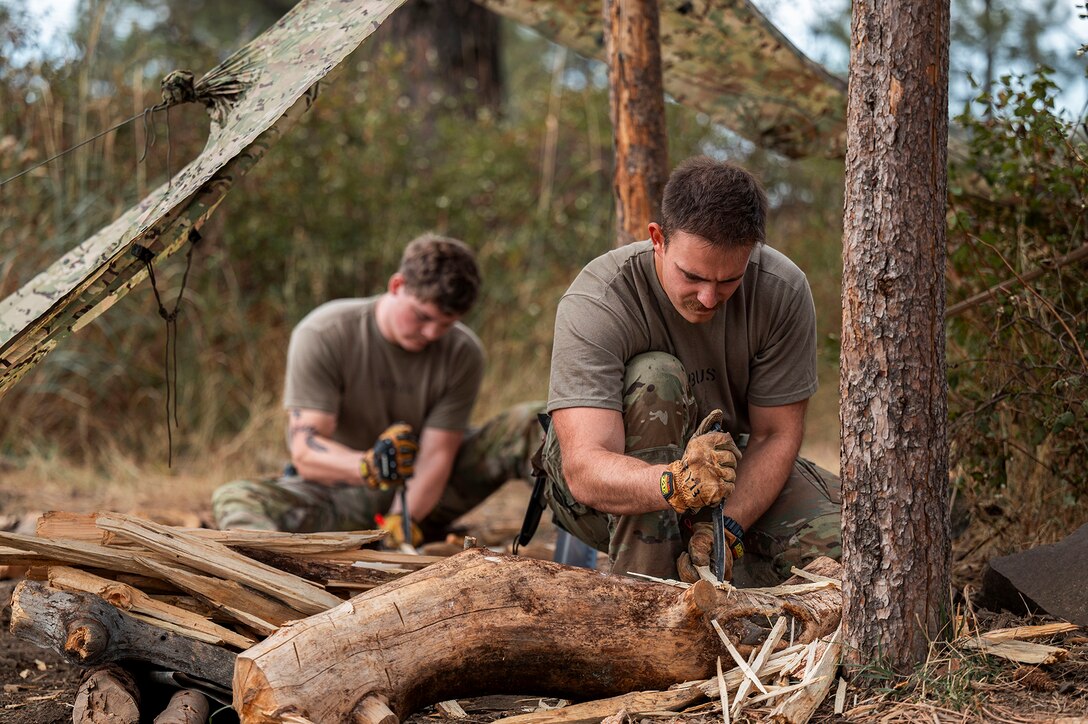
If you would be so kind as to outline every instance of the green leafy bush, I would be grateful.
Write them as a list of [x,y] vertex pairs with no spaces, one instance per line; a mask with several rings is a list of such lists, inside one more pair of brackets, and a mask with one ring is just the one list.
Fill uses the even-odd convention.
[[963,152],[953,151],[950,167],[949,301],[948,320],[951,439],[954,469],[960,484],[1016,505],[1008,516],[1046,527],[1062,509],[1072,517],[1083,517],[1082,499],[1088,490],[1088,278],[1085,256],[1088,188],[1088,149],[1082,120],[1075,123],[1054,110],[1057,88],[1045,69],[1033,77],[1006,77],[980,103],[991,111],[978,117],[966,112],[957,119],[966,134]]

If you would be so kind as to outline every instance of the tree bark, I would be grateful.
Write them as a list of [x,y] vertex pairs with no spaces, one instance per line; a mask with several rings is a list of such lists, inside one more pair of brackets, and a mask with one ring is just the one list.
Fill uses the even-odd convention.
[[948,614],[950,543],[948,512],[947,388],[945,366],[944,303],[949,0],[859,0],[854,3],[849,88],[844,247],[841,398],[844,567],[844,647],[847,664],[882,663],[904,672],[925,658],[929,641],[940,636]]
[[[722,646],[709,621],[716,619],[743,653],[762,643],[775,616],[791,616],[798,641],[808,641],[832,631],[838,624],[842,593],[834,587],[777,597],[743,590],[723,592],[704,581],[684,590],[669,586],[473,549],[351,599],[333,610],[290,624],[238,657],[234,679],[234,706],[244,722],[268,722],[291,713],[315,721],[348,721],[371,696],[383,701],[401,719],[425,704],[479,694],[526,693],[579,698],[611,696],[711,676]],[[834,577],[841,572],[837,563],[823,558],[809,568]]]
[[140,692],[131,675],[121,667],[113,664],[107,664],[86,671],[78,688],[73,705],[72,718],[73,724],[138,724],[140,720]]
[[52,649],[73,663],[88,666],[126,660],[144,661],[166,669],[174,670],[229,688],[235,656],[228,650],[160,629],[137,620],[90,594],[62,592],[36,581],[24,581],[17,586],[12,595],[11,630],[13,634],[44,648]]
[[614,139],[614,165],[613,184],[616,207],[617,247],[647,237],[647,224],[659,217],[662,196],[668,173],[667,138],[660,47],[660,22],[657,0],[604,0],[606,50],[610,91],[610,108]]

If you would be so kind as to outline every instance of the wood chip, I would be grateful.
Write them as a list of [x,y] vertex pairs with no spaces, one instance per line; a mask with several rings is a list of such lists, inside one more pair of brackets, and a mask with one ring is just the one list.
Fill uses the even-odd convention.
[[835,698],[834,709],[834,714],[842,714],[844,710],[847,691],[847,684],[846,680],[840,677],[839,679]]
[[434,704],[436,709],[443,717],[453,719],[464,719],[469,716],[456,700],[448,700]]
[[761,692],[766,693],[764,686],[755,673],[733,645],[716,619],[714,619],[710,622],[736,663],[738,667],[745,675]]
[[816,582],[831,583],[838,587],[841,587],[841,581],[838,579],[809,572],[805,570],[795,567],[791,567],[791,573],[812,582]]
[[730,715],[728,694],[721,663],[721,658],[719,655],[716,660],[716,672],[724,724],[730,724]]
[[[781,638],[785,631],[786,625],[786,617],[780,616],[776,621],[754,660],[751,667],[757,677],[755,683],[760,684],[758,677],[760,670],[767,661],[770,654]],[[751,680],[746,680],[739,686],[734,698],[732,716],[737,716],[744,705],[744,700],[751,689]],[[761,684],[759,687],[766,695],[767,691]]]
[[782,724],[806,724],[810,718],[826,697],[841,659],[842,647],[841,643],[842,629],[841,623],[828,642],[820,660],[796,692],[776,707],[771,713],[771,719]]

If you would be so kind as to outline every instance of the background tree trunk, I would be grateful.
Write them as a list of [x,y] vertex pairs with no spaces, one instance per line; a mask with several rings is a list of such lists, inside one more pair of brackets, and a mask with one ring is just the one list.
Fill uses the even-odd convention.
[[659,218],[661,201],[668,173],[667,139],[660,48],[660,26],[657,0],[605,0],[604,7],[606,46],[610,91],[610,105],[614,139],[614,195],[616,206],[617,247],[646,237],[648,223]]
[[925,658],[928,641],[939,636],[947,616],[950,552],[948,515],[947,406],[943,313],[944,301],[949,0],[858,0],[854,5],[849,86],[844,248],[841,396],[844,563],[844,644],[848,664],[881,662],[903,672]]
[[467,116],[472,117],[481,109],[485,108],[497,113],[501,107],[503,96],[503,76],[500,59],[501,40],[498,16],[469,0],[410,0],[390,17],[388,35],[377,36],[390,39],[407,53],[407,91],[417,105],[434,104],[436,100],[448,97],[456,98]]

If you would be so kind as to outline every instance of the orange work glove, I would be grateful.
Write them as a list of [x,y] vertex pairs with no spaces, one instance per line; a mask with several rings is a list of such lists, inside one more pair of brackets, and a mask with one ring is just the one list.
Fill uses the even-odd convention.
[[[375,518],[380,529],[386,531],[387,535],[383,540],[384,548],[397,549],[405,543],[403,515],[399,514],[392,514]],[[411,525],[412,547],[417,548],[424,542],[423,532],[413,521]]]
[[360,475],[365,484],[372,488],[386,489],[404,484],[414,473],[415,458],[419,448],[418,438],[406,423],[395,423],[381,434],[372,449],[365,452],[360,465]]
[[[681,553],[677,560],[677,567],[681,582],[694,583],[700,579],[696,567],[709,566],[713,550],[714,530],[712,523],[703,521],[694,522],[692,535],[686,552]],[[724,580],[731,581],[734,562],[744,555],[744,545],[727,528],[724,532],[726,545],[726,551],[724,557]]]
[[721,410],[715,410],[702,421],[687,445],[682,458],[668,465],[660,480],[660,490],[666,501],[679,513],[714,505],[731,495],[735,488],[736,466],[742,454],[729,433],[708,430],[722,418]]

